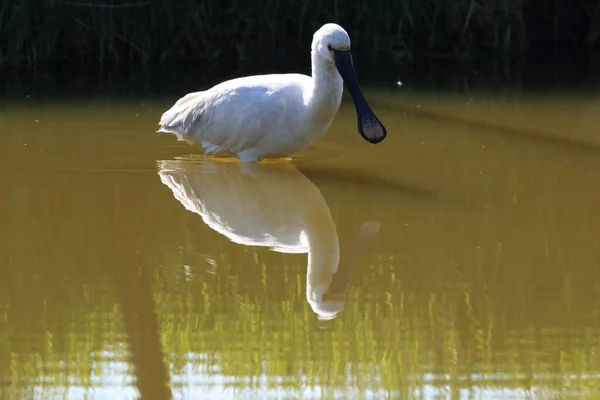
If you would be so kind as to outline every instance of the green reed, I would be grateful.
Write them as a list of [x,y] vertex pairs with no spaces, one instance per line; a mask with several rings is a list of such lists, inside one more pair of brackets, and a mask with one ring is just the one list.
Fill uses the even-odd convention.
[[[540,0],[360,0],[356,1],[268,0],[263,2],[235,0],[176,1],[170,0],[47,0],[43,2],[31,0],[4,0],[0,5],[0,65],[38,65],[44,63],[77,63],[81,65],[135,65],[151,63],[173,63],[188,59],[231,61],[303,54],[308,49],[313,32],[323,23],[331,21],[340,23],[350,31],[357,56],[384,57],[403,62],[418,54],[474,56],[490,52],[522,51],[530,43],[529,35],[538,42],[559,43],[559,37],[568,38],[569,45],[594,42],[598,35],[600,23],[594,0],[584,0],[576,7],[566,8]],[[535,12],[526,13],[528,7]]]

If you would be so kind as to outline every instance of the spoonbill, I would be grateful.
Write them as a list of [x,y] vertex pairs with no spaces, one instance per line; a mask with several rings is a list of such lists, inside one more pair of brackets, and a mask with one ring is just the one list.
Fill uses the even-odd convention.
[[349,34],[339,25],[328,22],[314,33],[311,49],[312,76],[294,73],[258,75],[236,78],[223,82],[204,91],[189,93],[177,101],[160,119],[158,132],[167,132],[175,134],[179,140],[202,145],[205,155],[212,154],[222,151],[232,153],[243,162],[257,162],[264,158],[280,158],[287,157],[304,148],[328,130],[340,106],[345,82],[354,102],[358,123],[358,131],[365,140],[373,144],[381,142],[386,136],[386,129],[371,109],[362,92],[355,74],[350,48],[351,44]]

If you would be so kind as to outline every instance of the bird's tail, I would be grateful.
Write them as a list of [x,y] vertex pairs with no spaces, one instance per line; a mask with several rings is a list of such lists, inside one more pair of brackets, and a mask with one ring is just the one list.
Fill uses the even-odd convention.
[[163,113],[159,122],[159,128],[157,132],[177,133],[185,136],[185,132],[181,131],[184,124],[184,119],[188,112],[189,107],[196,102],[191,100],[196,100],[204,94],[204,91],[198,92],[190,93],[181,98],[168,110]]

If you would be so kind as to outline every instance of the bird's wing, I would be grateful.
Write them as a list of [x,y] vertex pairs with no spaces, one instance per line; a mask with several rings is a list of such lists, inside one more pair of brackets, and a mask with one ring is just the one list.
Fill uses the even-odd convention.
[[169,132],[185,134],[186,127],[184,123],[185,116],[189,111],[192,103],[202,105],[207,92],[201,91],[186,94],[186,95],[178,100],[169,110],[165,111],[161,117],[159,124],[159,132]]
[[277,128],[285,129],[283,122],[284,116],[302,101],[303,86],[274,76],[262,76],[260,81],[257,77],[243,78],[230,81],[203,92],[190,93],[181,99],[169,110],[164,113],[160,122],[160,131],[176,133],[182,139],[194,142],[206,141],[224,150],[237,151],[254,147],[270,129]]

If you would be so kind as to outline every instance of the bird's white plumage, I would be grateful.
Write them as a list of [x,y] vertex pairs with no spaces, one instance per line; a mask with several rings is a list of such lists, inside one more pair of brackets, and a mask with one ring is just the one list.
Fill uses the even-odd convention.
[[280,74],[258,75],[233,79],[217,85],[207,90],[188,94],[176,102],[174,106],[161,116],[159,132],[172,132],[181,140],[194,144],[201,144],[207,153],[222,151],[234,153],[243,161],[257,161],[263,158],[276,157],[286,157],[302,149],[328,130],[340,106],[343,90],[343,81],[335,66],[330,48],[347,51],[350,47],[350,38],[344,29],[335,24],[326,24],[314,34],[311,50],[312,76],[297,74]]

